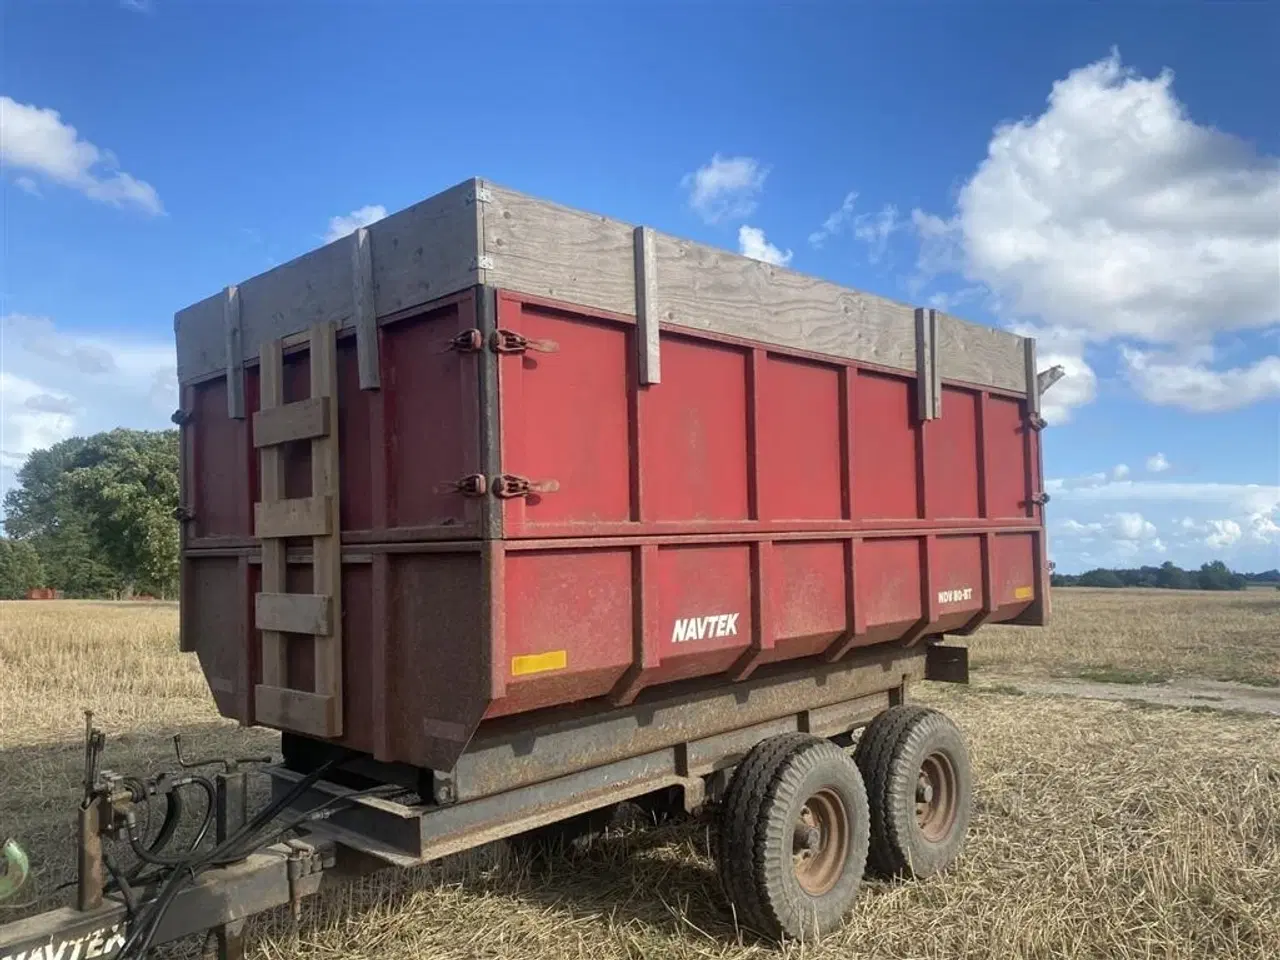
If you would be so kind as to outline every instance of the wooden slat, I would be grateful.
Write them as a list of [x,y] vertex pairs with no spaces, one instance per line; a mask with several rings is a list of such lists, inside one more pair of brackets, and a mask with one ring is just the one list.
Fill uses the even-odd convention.
[[326,435],[330,430],[330,399],[325,397],[307,399],[256,412],[253,417],[254,445],[259,448]]
[[225,336],[226,369],[228,416],[232,419],[245,419],[244,378],[244,355],[241,304],[238,287],[233,285],[225,288],[223,296],[223,321]]
[[324,636],[331,634],[333,620],[331,598],[327,595],[283,593],[258,593],[255,598],[255,623],[258,629]]
[[[260,393],[260,410],[272,410],[283,405],[283,346],[276,340],[261,345],[259,371]],[[261,590],[266,593],[283,593],[286,589],[287,554],[285,541],[281,540],[266,540],[262,544]],[[287,650],[284,637],[274,631],[264,631],[262,635],[262,677],[265,684],[282,688],[287,685]],[[284,464],[281,447],[271,446],[260,450],[261,478],[260,491],[262,503],[275,503],[284,499],[285,479]]]
[[657,301],[656,251],[654,233],[651,228],[641,226],[634,229],[635,288],[635,313],[637,321],[637,336],[639,383],[644,384],[655,384],[661,381],[659,329],[660,316]]
[[264,541],[269,539],[308,536],[327,536],[332,532],[329,497],[294,498],[273,502],[260,502],[255,504],[255,536]]
[[1036,342],[1033,338],[1028,338],[1023,341],[1024,347],[1024,359],[1027,382],[1027,416],[1039,416],[1041,412],[1041,402],[1038,376],[1037,371]]
[[352,238],[353,318],[356,331],[358,376],[360,389],[376,389],[380,387],[379,346],[376,315],[371,236],[368,229],[362,227],[355,231]]
[[[341,563],[339,499],[340,471],[338,430],[333,430],[326,436],[313,439],[311,461],[312,497],[325,498],[331,534],[313,539],[313,592],[331,597],[333,611],[341,611]],[[333,324],[319,324],[312,328],[310,361],[311,393],[312,397],[335,397],[337,389],[336,330]],[[336,612],[329,635],[316,641],[315,660],[315,687],[318,692],[331,696],[337,704],[341,704],[343,690],[341,616]],[[342,717],[336,712],[333,718],[339,734],[342,728]]]
[[268,726],[302,733],[322,738],[330,738],[340,735],[340,725],[337,715],[337,701],[333,696],[275,686],[267,684],[261,684],[255,687],[255,713],[257,722]]
[[934,309],[918,308],[915,312],[915,325],[918,415],[920,420],[930,420],[941,417],[941,378],[937,352],[938,340],[938,322],[937,313]]

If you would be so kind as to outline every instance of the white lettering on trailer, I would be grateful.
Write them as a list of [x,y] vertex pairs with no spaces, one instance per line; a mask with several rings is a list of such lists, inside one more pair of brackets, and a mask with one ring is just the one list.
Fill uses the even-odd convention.
[[671,640],[675,643],[737,635],[737,624],[739,613],[687,618],[679,618],[675,620]]
[[95,930],[81,937],[65,939],[56,943],[51,942],[28,951],[2,956],[0,960],[103,960],[112,956],[124,945],[126,937],[119,923],[111,926]]
[[973,595],[973,587],[964,587],[966,588],[939,591],[938,596],[938,604],[944,604],[953,603],[971,600]]

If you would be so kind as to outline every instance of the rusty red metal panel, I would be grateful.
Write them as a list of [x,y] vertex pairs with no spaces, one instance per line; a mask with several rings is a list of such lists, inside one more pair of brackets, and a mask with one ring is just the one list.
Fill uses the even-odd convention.
[[226,379],[216,379],[194,385],[192,392],[191,454],[193,461],[190,470],[193,519],[193,536],[198,538],[243,537],[251,535],[250,493],[245,474],[236,469],[242,458],[241,449],[246,442],[246,421],[233,420],[227,416]]
[[844,512],[842,410],[839,366],[770,355],[765,363],[758,418],[760,425],[760,517],[771,520],[804,519],[839,520]]
[[714,342],[669,335],[662,339],[662,383],[648,390],[644,442],[650,457],[643,463],[647,518],[656,521],[687,521],[744,520],[749,517],[748,408],[748,352]]
[[921,594],[921,562],[919,538],[865,539],[859,546],[858,601],[864,608],[868,628],[888,625],[909,624],[919,620],[924,613]]
[[[479,536],[480,508],[477,500],[462,495],[451,484],[481,470],[479,427],[479,359],[475,352],[465,352],[451,346],[455,337],[474,326],[475,316],[471,301],[453,299],[438,307],[382,327],[383,428],[385,432],[386,510],[387,526],[401,529],[448,528],[458,538]],[[376,425],[369,421],[363,428],[373,434]]]
[[[372,528],[374,507],[373,458],[365,454],[359,445],[360,439],[372,433],[374,398],[380,398],[381,391],[360,390],[355,338],[351,337],[337,340],[338,403],[337,418],[340,444],[345,439],[352,443],[359,455],[342,456],[339,483],[340,527],[345,530],[363,530]],[[308,380],[304,395],[309,397],[310,385]],[[309,449],[310,444],[302,443],[295,446]],[[308,470],[307,488],[309,494],[310,478]]]
[[819,654],[847,632],[854,612],[850,609],[848,539],[815,541],[782,541],[774,544],[771,568],[773,576],[767,585],[776,640],[765,662]]
[[1019,401],[992,395],[987,404],[988,421],[984,430],[988,461],[992,469],[987,481],[990,498],[990,514],[992,518],[1029,517],[1027,500],[1028,492],[1027,448],[1023,434],[1025,429]]
[[[449,770],[478,725],[491,697],[488,640],[485,630],[487,595],[483,587],[483,557],[478,545],[460,546],[450,551],[389,553],[390,646],[387,655],[389,683],[386,691],[392,755],[398,760],[435,769]],[[343,648],[357,650],[363,646],[362,640],[348,629]]]
[[934,624],[939,630],[959,627],[969,622],[984,604],[982,539],[980,535],[938,536],[934,541],[930,582],[938,609],[938,614]]
[[901,377],[889,376],[860,370],[854,381],[853,414],[853,465],[854,477],[853,500],[856,519],[902,519],[918,517],[917,431],[912,380]]
[[633,663],[632,549],[623,548],[591,550],[541,550],[512,554],[506,558],[505,583],[506,652],[501,665],[505,672],[505,696],[489,706],[488,717],[606,695]]
[[554,352],[507,353],[501,357],[499,372],[503,472],[559,485],[554,493],[509,499],[504,505],[504,528],[510,536],[551,524],[584,524],[631,521],[630,419],[632,379],[628,327],[615,321],[590,319],[582,315],[528,304],[508,296],[499,296],[498,326],[555,346]]
[[1002,607],[1016,605],[1020,608],[1025,607],[1034,599],[1037,581],[1035,565],[1035,534],[1031,533],[996,535],[995,540],[995,588],[998,604]]
[[979,518],[979,455],[977,421],[978,395],[974,392],[945,386],[942,391],[942,417],[927,424],[930,438],[925,473],[936,481],[928,485],[929,502],[927,515],[932,519]]
[[727,670],[749,645],[755,628],[751,590],[751,552],[748,542],[692,546],[674,545],[658,549],[657,560],[658,647],[661,665],[654,671],[652,683],[663,683]]

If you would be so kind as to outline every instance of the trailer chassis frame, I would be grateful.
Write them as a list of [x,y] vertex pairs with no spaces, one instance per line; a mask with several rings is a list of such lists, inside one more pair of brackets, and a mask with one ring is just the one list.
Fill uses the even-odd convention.
[[[843,741],[888,707],[904,701],[910,684],[921,679],[967,683],[967,649],[928,643],[922,646],[860,652],[837,664],[771,676],[767,671],[734,689],[717,688],[654,701],[538,729],[517,726],[476,743],[456,769],[466,777],[432,776],[436,795],[412,804],[375,796],[321,778],[280,811],[297,815],[337,806],[306,825],[300,838],[259,847],[237,862],[208,869],[176,897],[157,925],[154,946],[203,932],[213,935],[219,960],[243,960],[245,920],[256,914],[289,904],[297,917],[301,901],[340,880],[392,866],[412,867],[618,803],[673,788],[681,792],[684,810],[694,814],[720,799],[735,765],[757,742],[780,733],[799,731]],[[0,926],[0,960],[113,960],[124,944],[132,910],[119,892],[104,893],[102,837],[112,836],[129,801],[113,788],[120,778],[95,768],[104,738],[87,723],[86,799],[79,811],[79,872],[76,906],[60,908]],[[246,821],[247,771],[241,761],[199,761],[225,764],[215,779],[217,840],[221,843]],[[577,752],[580,766],[536,780],[515,760],[531,751],[535,740],[555,767]],[[272,799],[281,799],[306,776],[279,764],[259,768],[272,778]],[[669,733],[659,746],[632,731],[638,721]],[[158,891],[155,885],[134,888],[135,906],[148,904]],[[713,719],[725,708],[724,697],[744,724]],[[672,719],[693,710],[692,726]]]

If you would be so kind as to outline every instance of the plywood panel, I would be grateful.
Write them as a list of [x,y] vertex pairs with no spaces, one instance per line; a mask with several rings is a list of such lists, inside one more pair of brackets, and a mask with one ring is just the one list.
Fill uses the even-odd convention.
[[[376,315],[383,316],[456,292],[482,279],[478,263],[478,213],[472,196],[476,182],[469,180],[371,225],[368,229]],[[305,330],[315,323],[332,322],[343,328],[354,327],[357,292],[353,272],[353,237],[345,237],[238,284],[245,361],[257,356],[259,343]],[[227,348],[223,312],[224,294],[220,292],[176,313],[175,320],[179,380],[186,383],[226,368]]]
[[[654,232],[654,294],[662,322],[912,371],[916,369],[916,336],[913,307],[726,251]],[[554,204],[489,184],[490,202],[483,205],[482,240],[491,265],[487,281],[507,289],[632,316],[636,308],[634,227],[608,218]],[[1021,337],[939,314],[939,361],[943,377],[1022,391],[1026,381]]]

